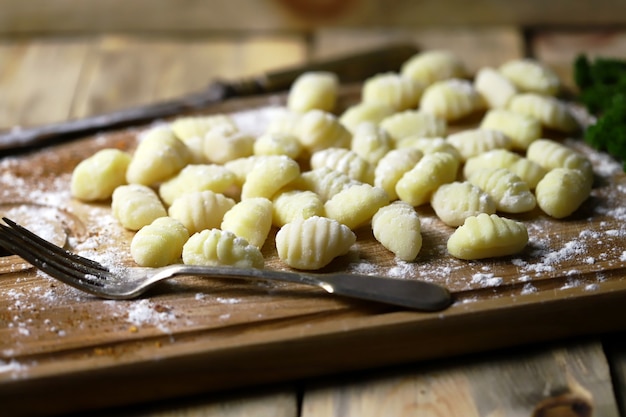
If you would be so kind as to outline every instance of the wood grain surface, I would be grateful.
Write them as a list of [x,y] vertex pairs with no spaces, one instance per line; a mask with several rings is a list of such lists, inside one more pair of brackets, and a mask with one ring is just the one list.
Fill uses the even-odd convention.
[[[445,242],[453,230],[442,224],[428,208],[420,208],[425,246],[415,263],[401,263],[375,242],[368,228],[359,229],[359,246],[328,268],[373,273],[403,279],[423,279],[444,284],[454,293],[455,305],[440,313],[409,312],[383,306],[330,297],[316,290],[290,285],[184,278],[165,284],[140,300],[112,302],[84,295],[26,267],[18,258],[3,258],[0,301],[9,307],[0,314],[0,356],[10,369],[0,374],[0,395],[6,407],[24,407],[16,399],[28,391],[43,399],[59,398],[59,392],[71,392],[72,401],[60,406],[81,409],[222,389],[458,355],[519,344],[624,329],[619,312],[626,289],[623,208],[626,179],[617,164],[574,141],[570,144],[589,155],[596,167],[597,178],[592,197],[573,217],[556,222],[537,211],[516,217],[527,224],[531,240],[526,250],[517,257],[469,262],[453,259],[445,253]],[[116,223],[107,204],[86,204],[73,200],[68,192],[71,170],[79,161],[105,146],[133,150],[140,127],[85,139],[0,161],[0,178],[3,183],[1,211],[24,218],[34,227],[66,240],[68,248],[111,262],[132,263],[128,250],[131,234]],[[284,103],[284,95],[232,101],[206,110],[211,113],[228,113],[245,126],[252,117],[254,129],[262,129],[277,104]],[[282,268],[271,239],[263,249],[270,268]],[[359,85],[344,90],[341,102],[344,107],[358,98]],[[57,377],[55,384],[60,391],[50,392],[48,384]],[[129,390],[140,383],[142,391]]]

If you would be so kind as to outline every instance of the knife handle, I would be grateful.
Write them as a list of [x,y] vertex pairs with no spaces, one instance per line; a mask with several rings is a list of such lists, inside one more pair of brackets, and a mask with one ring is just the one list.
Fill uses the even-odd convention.
[[304,72],[313,71],[325,71],[334,72],[342,83],[349,83],[361,81],[378,73],[396,70],[407,60],[417,52],[417,48],[410,44],[397,44],[342,57],[309,63],[291,68],[270,72],[258,77],[228,82],[216,81],[203,91],[187,95],[173,100],[116,111],[104,114],[28,128],[16,128],[0,133],[0,156],[53,144],[63,141],[91,135],[102,131],[122,128],[201,109],[230,98],[273,92],[286,91],[297,77]]

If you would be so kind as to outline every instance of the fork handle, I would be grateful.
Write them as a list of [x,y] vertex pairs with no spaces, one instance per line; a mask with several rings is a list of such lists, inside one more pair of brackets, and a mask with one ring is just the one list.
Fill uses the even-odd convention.
[[447,308],[452,302],[451,294],[446,288],[440,285],[419,280],[387,278],[375,276],[341,273],[315,276],[314,278],[324,283],[330,284],[331,289],[321,285],[321,287],[334,294],[355,298],[379,302],[424,311],[438,311]]

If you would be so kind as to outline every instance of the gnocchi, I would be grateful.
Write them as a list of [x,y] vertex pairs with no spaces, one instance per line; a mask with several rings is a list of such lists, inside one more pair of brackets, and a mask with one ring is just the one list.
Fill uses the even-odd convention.
[[111,207],[114,216],[124,228],[136,231],[151,223],[156,219],[167,215],[166,210],[155,191],[149,187],[139,184],[130,184],[118,187],[113,191]]
[[420,110],[437,116],[448,121],[456,121],[480,110],[484,107],[484,103],[480,95],[470,81],[461,79],[454,78],[436,82],[425,89],[420,101]]
[[218,164],[222,164],[240,158],[249,156],[253,154],[253,150],[255,139],[252,135],[227,127],[221,126],[213,129],[206,133],[203,142],[203,149],[205,158],[210,162]]
[[545,213],[554,218],[560,219],[568,216],[575,212],[585,200],[589,197],[591,190],[591,185],[583,172],[577,169],[563,168],[554,168],[546,174],[544,178],[538,183],[535,192],[538,205]]
[[528,185],[531,190],[535,188],[537,184],[543,177],[546,174],[547,170],[537,163],[509,150],[503,149],[495,149],[475,156],[467,160],[464,166],[464,174],[466,178],[478,170],[486,168],[505,168],[517,175]]
[[512,148],[516,150],[525,151],[531,143],[540,137],[542,133],[542,126],[538,119],[503,109],[490,109],[481,121],[480,128],[502,131],[506,135],[512,139]]
[[303,148],[298,137],[291,133],[265,133],[256,139],[253,145],[253,154],[258,156],[277,155],[284,155],[295,160],[299,158],[303,152]]
[[189,233],[182,223],[177,220],[170,217],[161,217],[156,219],[151,223],[143,227],[133,236],[130,246],[130,252],[133,259],[139,266],[148,267],[160,267],[176,263],[181,259],[183,247],[189,237]]
[[541,139],[534,142],[527,150],[526,157],[542,166],[547,170],[558,168],[564,168],[579,169],[592,184],[594,175],[592,164],[586,157],[573,149],[553,140],[547,139]]
[[482,213],[493,214],[496,212],[496,204],[492,197],[477,186],[468,182],[462,182],[457,181],[442,185],[434,192],[431,198],[431,205],[439,219],[449,226],[461,226],[467,217],[476,216]]
[[415,148],[402,148],[400,149],[395,149],[389,152],[380,160],[375,169],[375,174],[374,185],[381,188],[386,191],[391,200],[396,200],[398,196],[395,189],[398,182],[404,174],[412,169],[423,156],[422,152]]
[[448,153],[458,160],[462,162],[462,157],[458,149],[443,138],[439,137],[431,138],[427,138],[415,136],[410,136],[402,140],[397,144],[397,148],[400,149],[408,147],[420,150],[424,155],[439,152]]
[[339,122],[346,127],[350,132],[354,132],[361,123],[368,122],[378,125],[383,119],[395,113],[394,108],[386,104],[373,102],[361,102],[357,104],[349,107],[340,115]]
[[332,260],[339,256],[347,254],[352,246],[356,241],[356,235],[346,226],[337,221],[324,217],[313,216],[306,219],[298,218],[280,228],[275,238],[278,255],[281,261],[293,268],[305,270],[314,270],[322,268],[330,264]]
[[375,75],[365,81],[362,90],[362,101],[366,103],[379,103],[391,107],[396,111],[400,111],[417,108],[425,86],[420,82],[396,73],[389,72]]
[[374,166],[366,160],[362,158],[355,152],[351,150],[342,148],[327,148],[327,149],[316,152],[311,156],[310,165],[312,169],[317,169],[325,167],[344,173],[349,177],[357,181],[366,183],[373,184],[374,180]]
[[432,114],[417,110],[408,110],[396,113],[382,120],[380,126],[388,132],[394,142],[398,143],[404,138],[411,136],[428,137],[439,137],[445,135],[447,128],[447,121]]
[[396,192],[400,199],[414,206],[418,206],[429,202],[432,194],[439,186],[446,183],[453,182],[456,178],[459,165],[459,161],[455,157],[448,153],[442,152],[438,152],[430,154],[424,155],[412,169],[405,173],[396,185]]
[[380,208],[375,214],[372,219],[372,229],[375,239],[395,255],[398,259],[409,262],[415,260],[421,250],[422,244],[421,225],[419,216],[415,209],[407,203],[400,201],[397,201]]
[[494,199],[497,210],[508,213],[521,213],[531,211],[536,205],[536,200],[528,185],[519,177],[507,169],[503,168],[489,168],[476,171],[467,180],[489,194]]
[[460,157],[463,162],[473,157],[495,149],[512,149],[512,142],[510,138],[502,132],[497,130],[481,129],[469,129],[448,135],[446,140],[458,150]]
[[579,129],[578,123],[567,105],[555,97],[542,95],[535,93],[523,93],[512,97],[507,107],[511,111],[533,117],[540,120],[543,126],[558,131],[568,133],[572,133]]
[[91,156],[81,161],[73,170],[70,182],[70,188],[72,196],[83,201],[90,201],[105,200],[110,198],[117,187],[126,184],[126,172],[131,160],[131,156],[126,152],[116,149],[104,149],[97,152]]
[[218,127],[226,127],[233,130],[237,129],[237,126],[235,122],[229,115],[223,114],[214,114],[216,115],[199,116],[179,117],[171,122],[170,127],[176,137],[186,143],[193,138],[203,138],[211,129]]
[[359,184],[361,183],[351,178],[346,174],[327,167],[323,167],[305,172],[301,174],[300,178],[294,181],[294,186],[303,188],[303,189],[315,192],[325,202],[346,188]]
[[334,109],[338,95],[339,81],[335,73],[324,71],[311,71],[304,73],[297,77],[290,87],[287,100],[287,106],[289,110],[303,113],[310,110],[317,109],[330,112]]
[[314,216],[325,216],[324,208],[324,204],[319,195],[314,192],[306,190],[288,190],[280,193],[273,198],[273,224],[278,227],[281,227],[297,218],[308,218]]
[[495,69],[490,67],[486,67],[480,69],[477,73],[474,82],[474,86],[476,90],[482,97],[488,108],[505,108],[510,100],[518,91],[515,85],[501,73]]
[[247,176],[242,188],[241,195],[241,199],[245,199],[255,197],[264,197],[269,199],[284,186],[299,177],[300,173],[300,167],[298,163],[292,159],[285,156],[277,156],[269,157],[269,156],[259,160],[254,166]]
[[512,255],[521,252],[526,246],[528,242],[528,234],[525,224],[493,214],[482,213],[476,216],[468,217],[462,225],[456,229],[447,242],[447,250],[454,257],[466,260],[472,260]]
[[394,147],[391,138],[385,130],[370,122],[364,122],[356,128],[353,134],[351,145],[351,150],[363,159],[375,167],[378,161],[384,157]]
[[272,202],[265,198],[259,197],[257,198],[251,198],[240,201],[224,214],[221,224],[220,229],[224,231],[229,231],[246,240],[252,245],[261,248],[268,236],[272,225]]
[[168,215],[180,221],[186,227],[190,234],[196,233],[205,229],[217,228],[220,226],[224,216],[235,204],[234,200],[223,195],[209,190],[186,193],[175,199],[168,210]]
[[192,164],[185,167],[174,177],[160,184],[158,190],[159,195],[164,203],[168,206],[172,204],[174,200],[184,193],[191,192],[209,190],[218,193],[223,193],[235,184],[236,179],[235,174],[221,165],[211,164]]
[[425,85],[429,85],[441,80],[453,78],[467,78],[468,72],[464,64],[454,53],[444,50],[431,50],[419,53],[408,59],[401,67],[401,74],[409,78],[415,79]]
[[511,60],[503,64],[499,67],[499,71],[506,77],[522,92],[532,92],[540,94],[555,96],[560,90],[562,84],[557,74],[551,69],[536,60],[528,58]]
[[389,203],[389,199],[386,193],[383,189],[366,184],[360,184],[345,189],[335,195],[324,204],[324,210],[327,217],[336,220],[354,230],[368,222],[379,208]]
[[252,268],[263,269],[265,261],[259,247],[250,244],[244,239],[236,236],[234,233],[217,229],[206,229],[192,235],[183,246],[182,255],[183,263],[189,265],[222,266],[230,266],[242,268]]
[[296,127],[296,135],[305,149],[311,153],[331,147],[349,148],[352,137],[351,133],[341,124],[336,116],[331,113],[320,110],[310,110],[300,118]]

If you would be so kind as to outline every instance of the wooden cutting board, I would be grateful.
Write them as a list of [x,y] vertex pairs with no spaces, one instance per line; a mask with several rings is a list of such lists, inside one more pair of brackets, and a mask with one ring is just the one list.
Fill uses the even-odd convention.
[[[0,258],[0,403],[7,414],[25,415],[80,410],[382,366],[431,359],[579,335],[626,329],[623,304],[626,300],[626,178],[617,162],[588,148],[580,140],[567,142],[589,156],[594,164],[597,176],[592,195],[575,214],[565,220],[552,220],[539,211],[516,216],[528,226],[530,243],[520,256],[469,262],[455,259],[446,254],[446,240],[454,230],[440,222],[429,207],[420,208],[424,247],[415,263],[400,262],[375,242],[367,227],[358,231],[358,242],[350,253],[332,264],[331,268],[405,279],[421,279],[446,285],[456,300],[448,310],[435,313],[413,312],[376,304],[332,297],[316,289],[289,284],[234,281],[185,277],[165,283],[139,300],[107,301],[87,295],[43,275],[13,255]],[[120,227],[110,213],[110,203],[86,204],[71,199],[68,182],[74,165],[103,147],[133,150],[139,128],[102,134],[28,154],[0,159],[0,212],[22,223],[51,240],[95,259],[131,264],[128,246],[132,235]],[[207,113],[230,113],[243,129],[259,132],[285,101],[284,95],[233,100],[207,109]],[[271,236],[263,250],[270,268],[285,269],[277,257]],[[358,87],[343,90],[340,109],[358,100]],[[25,395],[38,401],[24,401]]]

